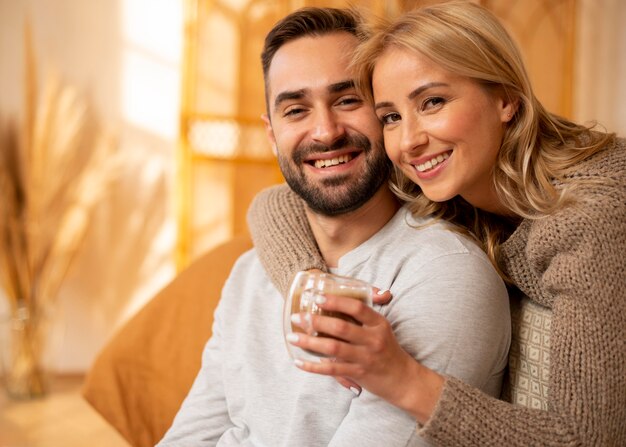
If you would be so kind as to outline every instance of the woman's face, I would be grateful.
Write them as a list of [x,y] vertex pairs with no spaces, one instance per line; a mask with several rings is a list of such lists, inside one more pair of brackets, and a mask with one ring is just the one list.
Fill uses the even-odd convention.
[[413,181],[419,185],[423,192],[431,201],[442,202],[459,195],[476,207],[493,212],[501,212],[491,180],[497,154],[500,148],[505,126],[514,111],[511,104],[496,93],[492,93],[471,79],[457,75],[445,70],[419,53],[397,48],[388,48],[378,60],[373,73],[373,91],[377,115],[383,124],[385,148],[390,159]]

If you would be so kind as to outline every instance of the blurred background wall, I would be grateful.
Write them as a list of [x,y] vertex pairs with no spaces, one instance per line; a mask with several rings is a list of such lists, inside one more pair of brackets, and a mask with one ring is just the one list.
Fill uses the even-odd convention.
[[[0,118],[19,119],[22,110],[23,58],[23,27],[26,19],[30,20],[40,73],[54,68],[64,80],[79,88],[95,110],[101,123],[117,137],[119,148],[127,158],[109,192],[96,209],[96,219],[75,266],[62,289],[51,342],[55,369],[62,372],[84,372],[109,336],[183,266],[200,253],[238,232],[245,231],[244,213],[255,190],[281,180],[259,134],[260,65],[257,58],[262,36],[277,15],[306,4],[329,4],[334,2],[227,0],[202,2],[175,0],[0,0]],[[626,3],[622,0],[580,0],[511,2],[504,0],[485,2],[508,17],[520,39],[529,38],[529,46],[548,45],[542,38],[532,39],[533,28],[551,21],[560,30],[563,4],[574,5],[573,30],[571,46],[571,94],[567,96],[566,114],[579,121],[597,120],[607,128],[626,136],[626,15]],[[534,59],[532,71],[555,74],[549,60]],[[531,4],[544,4],[519,23],[520,10]],[[182,182],[176,169],[182,159],[199,161],[188,165]],[[537,89],[540,97],[561,89],[563,83]],[[189,16],[189,5],[205,8],[202,18]],[[545,99],[550,109],[559,108],[559,100]],[[202,150],[193,156],[191,145]],[[225,215],[223,223],[214,216]]]
[[60,293],[51,342],[54,366],[58,370],[72,372],[85,370],[98,350],[118,326],[174,275],[175,215],[172,197],[175,153],[178,129],[182,40],[183,32],[182,1],[173,0],[0,0],[0,116],[19,119],[22,112],[23,58],[23,32],[25,20],[30,20],[41,82],[48,71],[55,70],[64,81],[77,87],[94,109],[99,120],[116,138],[125,160],[112,186],[97,209],[95,219],[84,246]]

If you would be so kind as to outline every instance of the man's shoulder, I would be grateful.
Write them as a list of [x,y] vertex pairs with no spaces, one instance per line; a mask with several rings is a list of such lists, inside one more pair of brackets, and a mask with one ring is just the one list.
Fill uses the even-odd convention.
[[401,283],[408,289],[428,283],[435,276],[438,283],[442,282],[442,272],[455,272],[450,276],[477,277],[484,277],[486,282],[501,282],[486,254],[475,241],[455,230],[446,222],[430,218],[415,218],[405,206],[394,217],[379,233],[340,260],[339,266],[342,273],[351,276],[360,276],[382,287],[388,287],[393,283]]
[[231,270],[227,283],[235,282],[238,287],[249,282],[270,282],[265,271],[255,248],[251,248],[242,254],[235,262]]
[[406,206],[399,210],[394,223],[393,235],[390,239],[396,247],[395,248],[421,257],[429,253],[433,256],[451,255],[460,254],[482,257],[486,255],[475,240],[457,230],[451,223],[431,217],[415,217]]

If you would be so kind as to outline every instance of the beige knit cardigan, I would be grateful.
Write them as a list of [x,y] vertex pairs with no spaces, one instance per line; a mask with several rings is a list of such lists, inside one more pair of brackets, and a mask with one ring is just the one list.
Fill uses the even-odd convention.
[[[503,244],[503,269],[527,298],[552,310],[548,399],[548,410],[538,410],[495,399],[455,378],[449,377],[434,413],[424,426],[418,426],[417,430],[434,445],[451,446],[626,446],[626,143],[617,139],[617,143],[577,166],[571,175],[597,180],[584,188],[584,201],[540,220],[523,220],[511,237]],[[296,271],[312,268],[326,269],[305,216],[303,202],[284,185],[263,191],[255,200],[248,213],[248,221],[255,244],[264,265],[275,284],[285,294]]]

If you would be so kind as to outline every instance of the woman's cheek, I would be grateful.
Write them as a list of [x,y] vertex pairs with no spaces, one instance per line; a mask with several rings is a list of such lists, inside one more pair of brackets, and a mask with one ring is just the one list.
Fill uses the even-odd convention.
[[386,152],[388,157],[394,164],[398,164],[399,158],[399,152],[395,143],[393,138],[386,135],[384,137],[384,144]]

